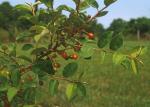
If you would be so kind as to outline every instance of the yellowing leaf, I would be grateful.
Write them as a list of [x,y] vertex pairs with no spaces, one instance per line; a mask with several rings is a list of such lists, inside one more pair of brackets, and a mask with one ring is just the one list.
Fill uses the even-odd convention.
[[120,53],[116,52],[115,54],[114,52],[113,59],[113,63],[117,65],[117,64],[121,64],[123,60],[124,61],[126,58],[126,56]]
[[135,60],[131,60],[131,66],[133,70],[133,71],[136,75],[138,72],[137,64]]
[[133,49],[131,53],[131,55],[134,59],[135,58],[146,53],[147,51],[147,47],[142,46],[138,46],[134,48]]
[[14,87],[10,87],[12,88],[9,88],[7,94],[9,102],[11,102],[11,101],[13,98],[17,93],[18,89]]
[[37,42],[43,37],[50,32],[49,31],[48,29],[44,29],[40,34],[34,36],[34,40]]
[[77,88],[76,84],[69,84],[66,89],[66,93],[68,100],[71,100],[73,97]]

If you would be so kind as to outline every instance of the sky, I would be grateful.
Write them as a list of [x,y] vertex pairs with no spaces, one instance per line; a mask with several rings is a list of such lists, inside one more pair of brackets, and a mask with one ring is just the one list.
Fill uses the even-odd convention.
[[[150,0],[118,0],[117,2],[113,4],[105,10],[109,11],[109,13],[105,16],[98,19],[98,22],[102,23],[105,26],[103,27],[108,27],[113,20],[119,18],[121,18],[128,21],[129,20],[132,18],[145,17],[146,17],[150,18]],[[0,4],[1,3],[5,1],[9,1],[12,5],[22,4],[26,2],[34,2],[34,0],[0,0]],[[73,4],[72,0],[54,0],[56,1],[55,6],[57,6],[61,4],[67,4],[71,6],[72,7],[76,6]],[[92,8],[90,8],[89,10],[88,8],[88,13],[92,15],[94,15],[95,12],[96,14],[96,10]],[[104,6],[103,1],[104,0],[96,0],[99,2],[100,6],[101,9]]]

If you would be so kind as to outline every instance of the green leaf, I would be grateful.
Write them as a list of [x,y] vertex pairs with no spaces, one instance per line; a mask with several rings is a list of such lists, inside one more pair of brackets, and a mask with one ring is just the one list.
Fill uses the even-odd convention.
[[41,2],[45,4],[48,8],[53,8],[53,6],[54,0],[40,0]]
[[60,11],[65,10],[69,12],[73,12],[74,10],[74,9],[68,6],[64,5],[59,5],[61,6],[57,7],[57,10]]
[[[39,90],[39,88],[36,88],[35,92],[36,90],[36,96],[35,94],[36,100],[36,101],[40,101],[41,99],[42,94],[43,96],[43,91]],[[38,80],[38,82],[39,82],[39,81]]]
[[0,107],[3,107],[3,103],[4,102],[0,101]]
[[101,52],[100,54],[101,58],[100,61],[101,59],[101,63],[102,65],[105,59],[106,53],[107,52]]
[[81,72],[78,77],[78,81],[79,79],[80,81],[83,76],[85,72]]
[[[25,103],[30,104],[30,103],[35,101],[36,93],[36,89],[34,88],[26,88],[24,91],[23,95],[23,99]],[[31,105],[31,107],[32,107],[32,106]]]
[[31,34],[30,33],[25,31],[25,32],[20,33],[16,38],[17,41],[22,41],[26,39],[27,38],[31,37]]
[[45,47],[42,47],[34,49],[31,53],[31,55],[39,55],[44,54],[42,53],[47,51],[47,49]]
[[2,44],[1,49],[5,51],[8,50],[8,46],[7,45],[3,45]]
[[31,58],[23,55],[20,56],[16,57],[22,59],[23,59],[23,60],[31,63],[33,61],[30,59]]
[[38,42],[42,37],[46,36],[49,32],[49,30],[48,29],[44,29],[41,33],[34,36],[35,43],[36,42]]
[[106,15],[108,12],[109,11],[103,11],[98,13],[97,17],[101,17]]
[[123,46],[123,37],[120,33],[119,35],[113,37],[110,43],[110,46],[109,46],[111,50],[117,51],[115,50],[117,50]]
[[17,93],[18,89],[14,87],[10,87],[12,88],[9,88],[7,92],[8,100],[10,103],[14,97]]
[[76,72],[78,68],[78,64],[74,62],[68,64],[64,67],[63,74],[64,77],[69,77],[74,75]]
[[97,9],[99,8],[99,5],[97,1],[95,0],[86,0],[87,3],[91,6]]
[[91,46],[87,45],[83,45],[83,47],[81,49],[81,56],[85,58],[90,58],[93,54],[94,52],[94,48]]
[[9,54],[10,56],[14,56],[15,58],[16,54],[16,43],[10,43],[9,45],[9,49],[10,53]]
[[139,56],[143,55],[147,52],[148,48],[143,46],[138,46],[134,48],[133,48],[130,53],[130,55],[134,58],[138,57]]
[[107,31],[109,32],[106,32],[103,34],[102,35],[99,39],[97,44],[99,48],[104,48],[110,41],[112,37],[113,33],[112,31]]
[[36,61],[32,68],[34,72],[35,70],[35,73],[40,73],[40,71],[45,72],[49,74],[53,75],[55,72],[53,68],[51,60],[47,60],[41,59],[37,61]]
[[121,65],[126,69],[129,70],[131,67],[131,63],[129,59],[127,57],[126,59],[122,61]]
[[73,2],[77,5],[79,1],[80,0],[73,0]]
[[31,44],[25,44],[24,46],[23,44],[22,50],[26,51],[32,49],[33,47],[33,45]]
[[86,90],[85,86],[81,83],[78,83],[77,86],[77,88],[81,96],[86,96]]
[[17,70],[13,70],[11,73],[11,80],[13,84],[13,86],[17,87],[18,86],[20,82],[21,76],[20,72]]
[[108,6],[117,1],[118,0],[104,0],[104,4],[107,6]]
[[134,73],[137,74],[138,72],[138,66],[136,61],[135,60],[131,60],[131,66]]
[[49,85],[49,91],[52,96],[56,95],[56,94],[58,90],[59,83],[58,80],[50,80]]
[[35,25],[31,27],[30,30],[30,31],[34,32],[33,31],[37,33],[38,34],[39,34],[44,30],[47,28],[45,26]]
[[76,84],[69,84],[66,89],[66,95],[69,101],[70,100],[74,97],[74,96],[76,92],[77,86]]
[[90,7],[86,1],[84,1],[80,3],[79,10],[84,10],[88,8],[89,7]]
[[126,58],[127,57],[123,54],[116,52],[113,54],[113,63],[117,65],[117,64],[121,64]]
[[24,14],[26,15],[19,16],[18,20],[26,20],[31,21],[29,20],[33,17],[32,16],[31,14]]
[[17,4],[15,8],[21,10],[26,10],[32,12],[32,8],[28,5],[19,4],[18,6]]
[[143,55],[147,53],[148,51],[148,47],[144,46],[141,46],[141,50],[140,55]]
[[0,91],[6,91],[7,90],[9,86],[8,81],[6,77],[0,76]]

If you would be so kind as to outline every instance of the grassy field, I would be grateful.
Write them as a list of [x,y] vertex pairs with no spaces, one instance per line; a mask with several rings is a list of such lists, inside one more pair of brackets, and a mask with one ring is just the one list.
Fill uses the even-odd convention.
[[[104,64],[101,64],[100,60],[101,60],[99,55],[97,52],[91,61],[81,60],[79,60],[80,67],[78,72],[86,71],[83,80],[87,82],[88,82],[87,88],[88,94],[86,98],[80,98],[76,100],[71,103],[68,103],[65,99],[63,94],[61,94],[51,99],[51,97],[47,94],[42,97],[41,96],[42,101],[52,106],[49,107],[150,107],[150,43],[149,41],[145,42],[137,42],[129,41],[125,43],[125,47],[131,48],[140,44],[141,44],[145,45],[149,47],[149,49],[148,53],[144,56],[141,58],[144,60],[144,64],[145,63],[143,67],[140,67],[140,72],[137,76],[131,71],[125,70],[123,67],[119,66],[115,66],[112,64],[112,60],[110,56],[106,58]],[[45,92],[47,91],[44,88]],[[46,106],[44,107],[48,107],[50,106]]]
[[[38,102],[44,102],[45,106],[43,107],[150,107],[150,41],[142,41],[138,42],[133,41],[129,41],[125,43],[124,47],[126,47],[126,49],[129,49],[136,46],[140,44],[143,45],[148,46],[148,53],[144,56],[142,58],[144,61],[144,66],[140,67],[140,72],[137,76],[131,71],[126,70],[121,66],[117,66],[113,65],[112,60],[112,58],[109,54],[106,58],[103,64],[101,64],[101,59],[99,53],[97,52],[91,60],[91,61],[84,60],[82,59],[78,61],[80,67],[78,71],[79,72],[85,72],[84,76],[82,80],[88,82],[88,85],[86,85],[87,89],[87,96],[84,98],[79,98],[71,102],[66,101],[65,95],[60,92],[59,92],[57,96],[53,97],[50,96],[47,91],[47,84],[45,84],[45,87],[40,89],[46,93],[40,96],[40,101]],[[62,89],[59,90],[64,91],[65,88],[60,88]],[[66,84],[63,80],[62,84]],[[64,87],[64,85],[61,85],[61,87]],[[63,62],[61,63],[65,63],[67,62]]]

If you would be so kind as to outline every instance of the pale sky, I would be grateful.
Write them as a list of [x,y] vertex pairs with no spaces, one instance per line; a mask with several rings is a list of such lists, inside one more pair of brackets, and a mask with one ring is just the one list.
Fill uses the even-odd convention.
[[[98,21],[104,25],[106,27],[108,27],[110,23],[111,23],[113,19],[120,18],[125,19],[123,20],[128,20],[132,18],[142,17],[144,16],[150,18],[150,0],[118,0],[117,2],[113,4],[108,8],[106,10],[110,12],[105,16],[98,19]],[[0,0],[0,3],[6,1],[8,1],[13,5],[26,3],[24,2],[32,2],[35,0]],[[71,1],[73,0],[55,0],[56,2],[55,6],[56,5],[63,4],[69,4],[70,6],[74,6],[73,2]],[[95,9],[91,8],[87,10],[89,14],[93,14],[97,11]],[[103,8],[103,0],[96,0],[99,2],[101,8],[102,6]]]

